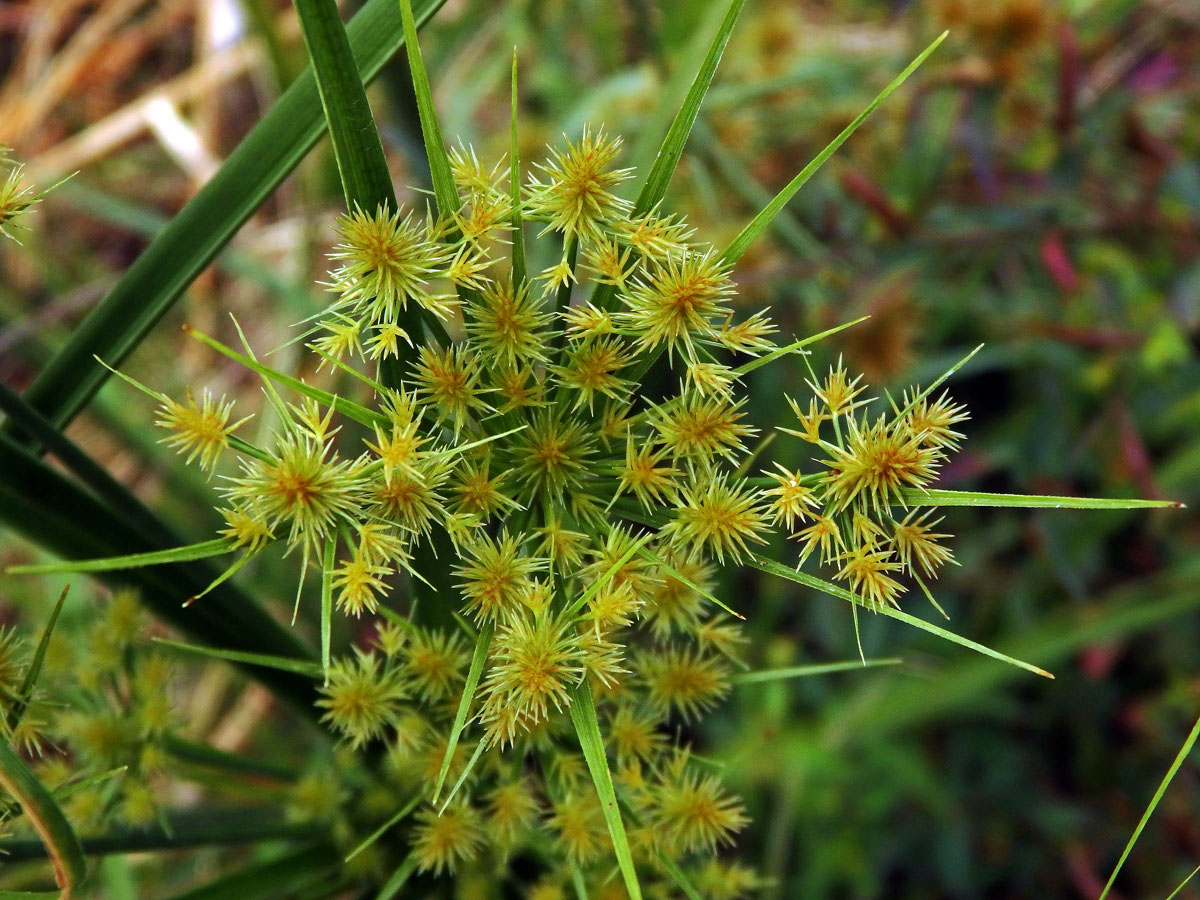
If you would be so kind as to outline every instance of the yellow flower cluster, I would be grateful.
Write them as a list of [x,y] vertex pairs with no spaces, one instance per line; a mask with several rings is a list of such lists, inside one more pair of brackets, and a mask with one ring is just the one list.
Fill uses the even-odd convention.
[[[951,558],[918,496],[958,440],[962,409],[919,393],[882,418],[869,416],[862,386],[839,365],[813,387],[807,408],[792,400],[800,428],[785,429],[816,446],[823,458],[814,472],[751,473],[758,430],[748,423],[742,377],[772,352],[774,327],[764,314],[736,315],[729,267],[711,249],[694,243],[687,223],[656,211],[637,216],[617,192],[629,173],[614,167],[620,142],[586,131],[581,139],[553,152],[524,190],[513,194],[505,166],[485,167],[466,149],[450,157],[461,208],[437,217],[399,210],[354,211],[340,221],[329,287],[336,297],[309,337],[311,350],[373,399],[365,406],[301,385],[306,400],[288,404],[267,384],[279,425],[272,445],[261,449],[233,436],[228,404],[161,401],[172,444],[211,470],[228,446],[239,452],[241,470],[223,486],[229,546],[251,556],[278,539],[321,565],[326,594],[347,615],[387,614],[376,647],[330,664],[320,702],[327,720],[352,749],[381,742],[397,781],[419,794],[436,782],[454,796],[445,810],[418,810],[410,839],[416,867],[436,873],[471,867],[486,851],[547,853],[536,833],[554,834],[548,863],[588,870],[612,851],[608,832],[568,715],[581,688],[593,695],[622,794],[639,825],[629,830],[637,857],[710,855],[747,821],[741,806],[711,775],[699,775],[670,730],[703,714],[728,694],[742,639],[737,623],[713,607],[718,568],[750,559],[782,525],[799,540],[801,562],[814,553],[869,607],[895,602],[903,577],[928,577]],[[448,570],[459,598],[438,594],[406,619],[394,601],[433,575],[430,564]],[[513,229],[526,220],[543,223],[542,240],[528,246],[528,264]]]

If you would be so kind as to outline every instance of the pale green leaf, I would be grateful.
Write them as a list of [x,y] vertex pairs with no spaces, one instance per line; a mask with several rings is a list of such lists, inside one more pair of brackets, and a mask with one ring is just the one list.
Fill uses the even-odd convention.
[[151,552],[87,560],[70,560],[53,563],[11,566],[4,569],[8,575],[34,575],[72,573],[96,573],[205,559],[233,552],[233,540],[223,537],[190,545]]
[[485,623],[480,629],[475,649],[451,730],[447,746],[434,787],[433,800],[437,801],[445,782],[462,730],[465,725],[473,698],[485,665],[495,627],[493,623]]
[[1149,804],[1131,835],[1098,900],[1105,900],[1134,845],[1140,836],[1151,816],[1164,795],[1168,787],[1200,736],[1200,718],[1198,718],[1159,785]]
[[848,138],[857,130],[870,114],[904,83],[907,79],[944,40],[949,32],[943,32],[915,59],[847,126],[807,165],[792,180],[760,213],[756,215],[723,251],[722,258],[726,264],[733,265],[765,230],[771,222],[799,190]]
[[1053,678],[1052,674],[1032,664],[1018,660],[933,624],[888,606],[878,609],[867,605],[861,598],[849,591],[832,583],[757,555],[752,555],[749,560],[750,564],[764,572],[784,578],[898,620],[935,635],[943,639],[1044,677]]
[[323,671],[320,663],[308,660],[242,651],[229,650],[184,643],[162,638],[153,638],[154,642],[175,650],[201,656],[249,665],[258,666],[285,671],[314,678],[320,677]]
[[594,783],[601,808],[613,845],[616,857],[630,900],[641,900],[641,892],[630,848],[618,805],[589,683],[584,679],[572,692],[570,712],[585,760]]
[[903,660],[899,658],[858,660],[761,670],[735,674],[731,678],[732,684],[746,684],[770,682],[810,676],[882,666],[892,666],[902,664]]
[[25,819],[33,829],[44,847],[53,869],[62,900],[69,900],[80,885],[86,873],[82,847],[75,833],[51,795],[11,747],[5,742],[0,741],[0,784],[20,805]]

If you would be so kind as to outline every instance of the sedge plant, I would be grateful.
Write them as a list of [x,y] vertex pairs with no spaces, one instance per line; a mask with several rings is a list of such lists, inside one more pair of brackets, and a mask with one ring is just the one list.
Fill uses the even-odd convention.
[[[943,386],[968,357],[931,384],[880,397],[841,363],[812,366],[809,347],[854,323],[802,338],[782,336],[765,309],[747,313],[734,305],[736,261],[801,185],[934,47],[930,48],[724,249],[710,247],[663,198],[741,4],[733,2],[649,172],[624,166],[621,140],[596,124],[550,148],[529,167],[517,158],[516,67],[509,157],[482,161],[469,146],[445,146],[407,1],[401,19],[435,189],[423,208],[397,205],[357,73],[345,77],[350,43],[326,3],[297,4],[347,197],[325,283],[329,305],[300,327],[316,378],[300,380],[266,364],[247,340],[237,349],[189,328],[194,338],[259,375],[271,425],[269,441],[253,443],[233,400],[201,392],[175,399],[120,374],[155,400],[164,442],[210,476],[222,527],[203,543],[9,571],[90,571],[118,579],[151,567],[222,558],[222,566],[174,598],[177,622],[219,604],[229,583],[260,554],[278,554],[295,563],[294,621],[303,613],[320,621],[320,651],[308,660],[262,648],[177,644],[179,649],[289,673],[307,681],[313,717],[335,738],[329,752],[287,787],[286,816],[337,852],[336,881],[395,897],[409,879],[448,879],[490,897],[496,880],[533,878],[530,896],[747,896],[759,883],[754,872],[723,853],[749,823],[745,807],[692,745],[687,729],[724,699],[737,679],[789,678],[787,671],[747,673],[740,624],[754,607],[720,597],[720,573],[750,566],[846,601],[855,632],[859,613],[887,615],[1031,672],[1048,674],[904,611],[911,590],[933,601],[938,570],[953,562],[950,507],[963,505],[1125,507],[1158,503],[978,494],[937,489],[938,472],[964,440],[968,411]],[[745,388],[751,373],[791,356],[802,358],[810,378],[786,395],[793,415],[783,422],[752,422]],[[141,778],[154,778],[170,716],[140,699],[147,662],[117,694],[147,723],[127,765]],[[810,461],[794,469],[771,459],[774,436],[807,448]],[[140,823],[162,812],[137,793],[109,806]],[[346,648],[334,640],[337,619],[371,625],[368,637]],[[97,770],[125,759],[97,753]]]

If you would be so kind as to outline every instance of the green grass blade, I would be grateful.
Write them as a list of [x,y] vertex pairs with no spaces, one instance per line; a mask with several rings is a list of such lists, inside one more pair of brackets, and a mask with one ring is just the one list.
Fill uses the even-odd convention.
[[1198,718],[1157,789],[1145,811],[1130,837],[1098,900],[1105,900],[1133,847],[1179,769],[1200,736],[1200,718]]
[[[91,362],[97,355],[118,366],[319,139],[326,127],[312,71],[302,73],[240,144],[217,173],[152,242],[100,304],[94,308],[30,387],[25,399],[58,428],[70,421],[88,402],[109,375]],[[346,29],[363,80],[371,80],[404,42],[396,0],[369,0]],[[418,0],[416,16],[421,24],[439,8],[444,0]]]
[[657,857],[665,872],[689,900],[703,900],[701,895],[676,863],[661,850],[657,850]]
[[[770,204],[772,193],[760,183],[757,177],[743,161],[721,143],[705,122],[701,120],[694,126],[693,137],[700,145],[702,152],[731,191],[741,198],[747,208],[758,209]],[[788,252],[796,257],[823,260],[829,257],[828,248],[785,206],[771,222],[771,230]]]
[[[634,169],[639,172],[650,169],[634,203],[633,215],[642,215],[653,209],[664,197],[735,24],[746,0],[731,0],[704,52],[681,102],[676,99],[684,89],[693,66],[682,64],[663,92],[663,101],[645,132],[647,136],[657,134],[660,122],[675,112],[650,164],[650,156],[653,145],[648,138],[640,143],[634,155]],[[616,297],[616,286],[603,284],[596,288],[591,302],[599,308],[611,309]],[[712,17],[719,13],[719,7],[714,5]],[[698,34],[707,33],[702,25]]]
[[565,612],[565,618],[571,618],[580,612],[593,597],[609,583],[629,560],[645,548],[647,544],[658,535],[654,532],[649,532],[635,542],[594,582],[584,592]]
[[[373,213],[380,208],[397,211],[397,201],[380,137],[346,31],[334,0],[295,0],[306,45],[314,73],[332,144],[347,207]],[[429,315],[418,309],[406,309],[400,312],[398,324],[409,334],[416,335],[422,323],[436,334],[444,336],[444,329]],[[394,369],[394,360],[381,361],[381,372],[388,373]]]
[[401,863],[389,878],[376,897],[376,900],[391,900],[395,897],[417,868],[417,859],[410,854]]
[[431,175],[431,179],[438,210],[444,217],[458,211],[459,201],[452,173],[449,157],[441,131],[432,95],[432,91],[417,37],[416,25],[411,0],[400,0],[400,8],[405,39],[405,46],[410,66],[422,133]]
[[880,94],[807,165],[793,179],[742,231],[722,252],[722,260],[729,265],[736,263],[754,241],[765,231],[772,221],[798,191],[844,142],[857,130],[870,114],[904,83],[907,79],[944,40],[949,32],[943,32],[892,81]]
[[1183,508],[1184,504],[1176,501],[1136,499],[1072,497],[1068,496],[1028,495],[932,489],[925,490],[903,489],[903,498],[911,506],[986,507],[1062,509],[1106,509],[1110,510],[1144,508]]
[[[258,807],[220,808],[193,807],[165,814],[161,822],[139,826],[115,826],[111,831],[81,837],[83,853],[88,856],[209,846],[248,844],[264,841],[299,840],[313,841],[324,837],[323,826],[312,823],[291,823],[284,821],[278,810]],[[0,842],[0,854],[4,855],[5,862],[44,858],[45,850],[40,842],[16,839]]]
[[162,749],[175,760],[199,766],[220,770],[225,773],[234,773],[256,779],[267,779],[294,784],[299,778],[299,773],[291,768],[264,760],[252,759],[233,752],[222,750],[207,744],[167,735],[162,741]]
[[867,607],[860,598],[840,586],[757,555],[749,557],[749,564],[762,571],[786,579],[883,614],[935,635],[943,639],[1006,663],[1047,678],[1054,678],[1052,674],[1038,667],[1006,655],[926,621],[887,606],[877,610],[872,607]]
[[486,740],[481,738],[467,764],[447,795],[438,811],[438,816],[442,815],[459,790],[465,782],[486,748]]
[[310,60],[329,131],[347,207],[373,211],[385,203],[390,210],[396,210],[396,199],[382,145],[346,31],[334,0],[295,0],[304,41]]
[[10,733],[17,728],[32,698],[45,658],[54,628],[71,586],[67,585],[62,591],[43,630],[28,669],[17,692],[17,699],[9,712],[7,722]]
[[232,552],[233,546],[230,538],[218,538],[195,544],[158,551],[94,559],[62,561],[57,563],[9,566],[5,570],[6,574],[17,575],[36,575],[70,573],[87,573],[106,572],[204,559]]
[[386,416],[355,403],[310,385],[262,364],[248,355],[238,352],[218,341],[186,325],[183,329],[191,336],[228,358],[235,361],[265,377],[278,382],[305,396],[315,400],[360,423],[369,427],[376,425],[386,426],[390,423]]
[[436,804],[447,777],[451,762],[468,715],[473,698],[484,668],[495,628],[494,624],[486,623],[481,627],[463,691],[450,733],[448,744],[436,780],[432,797]]
[[73,442],[48,422],[19,396],[0,382],[0,409],[31,438],[51,453],[93,492],[150,537],[156,533],[157,522],[126,486],[120,483]]
[[[664,198],[668,186],[680,159],[704,98],[710,86],[745,0],[731,0],[717,29],[709,43],[704,57],[677,112],[660,145],[653,163],[635,202],[634,215],[641,215],[648,212]],[[665,98],[670,98],[667,108],[673,107],[678,91],[669,86],[664,91]],[[689,71],[689,67],[681,67],[681,75]]]
[[927,386],[919,392],[915,393],[913,397],[905,407],[896,414],[897,419],[904,417],[910,412],[923,400],[932,394],[937,388],[951,377],[983,349],[984,344],[980,343]]
[[902,665],[903,660],[899,658],[880,659],[858,660],[771,669],[739,673],[732,676],[731,681],[735,684],[746,684],[770,682],[830,673],[882,666]]
[[851,327],[864,321],[871,317],[867,315],[794,342],[750,361],[735,369],[735,374],[744,375],[780,358],[795,353],[804,347]]
[[389,830],[409,815],[421,801],[424,795],[423,791],[415,796],[382,825],[358,845],[345,857],[343,861],[348,862],[372,845]]
[[1166,899],[1167,900],[1173,900],[1193,878],[1198,873],[1200,873],[1200,866],[1196,866],[1184,879]]
[[640,555],[665,571],[681,583],[716,605],[729,614],[740,620],[745,621],[746,617],[732,609],[712,593],[697,585],[685,575],[672,566],[660,555],[642,547]]
[[572,692],[570,711],[583,754],[593,780],[613,845],[616,857],[630,900],[641,900],[642,896],[630,848],[620,813],[589,683],[584,679]]
[[327,684],[331,653],[333,572],[335,566],[336,538],[330,538],[326,543],[324,548],[322,565],[321,616],[320,631],[321,653],[321,664]]
[[322,674],[323,670],[320,664],[314,661],[297,658],[195,645],[162,638],[153,638],[154,642],[163,646],[186,653],[247,665],[269,668],[318,679]]
[[103,783],[109,780],[123,775],[129,770],[126,764],[95,775],[75,781],[71,781],[55,789],[54,793],[57,800],[62,800],[78,792]]
[[83,879],[86,872],[82,845],[48,790],[41,784],[12,748],[5,742],[0,742],[0,784],[20,805],[26,819],[35,831],[51,863],[63,900],[69,900]]
[[325,844],[306,847],[264,862],[246,865],[229,874],[200,887],[174,896],[170,900],[259,900],[284,896],[296,896],[296,893],[326,880],[332,880],[340,873],[336,853]]
[[512,250],[512,278],[514,287],[518,287],[526,281],[526,266],[522,211],[520,162],[518,134],[518,64],[516,48],[514,47],[511,78],[510,141],[509,157],[510,173],[510,186],[512,205],[511,230]]

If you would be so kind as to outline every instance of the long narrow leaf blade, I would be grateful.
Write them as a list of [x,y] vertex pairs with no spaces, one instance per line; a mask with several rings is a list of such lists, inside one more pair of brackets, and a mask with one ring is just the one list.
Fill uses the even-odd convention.
[[733,265],[767,228],[771,222],[799,190],[861,125],[871,113],[904,83],[907,79],[944,40],[949,32],[943,32],[915,59],[844,129],[773,199],[769,205],[756,215],[722,253],[722,259],[727,264]]
[[[88,402],[110,374],[92,361],[96,355],[118,366],[320,138],[326,127],[312,71],[301,74],[242,142],[216,174],[154,240],[101,303],[83,321],[65,347],[46,366],[25,395],[27,401],[57,427],[65,426]],[[361,76],[369,82],[404,43],[396,0],[369,0],[346,28]],[[445,0],[418,0],[413,16],[422,25]]]
[[93,492],[148,536],[156,534],[156,521],[127,487],[119,482],[64,434],[49,423],[20,397],[0,382],[0,407],[26,434],[51,453]]
[[305,44],[308,52],[329,131],[347,206],[372,211],[384,203],[391,210],[396,210],[396,200],[382,145],[348,38],[334,0],[295,0]]
[[634,215],[641,215],[648,212],[664,198],[669,184],[680,159],[704,98],[707,93],[745,0],[731,0],[724,16],[708,47],[703,60],[662,142],[634,206]]
[[336,547],[336,540],[332,537],[327,540],[324,548],[322,564],[321,613],[320,637],[321,647],[321,665],[327,682],[331,659],[331,647],[334,568]]
[[431,174],[431,178],[438,209],[442,215],[449,216],[458,209],[458,196],[454,182],[449,158],[442,135],[432,95],[432,91],[418,41],[412,3],[408,0],[399,0],[405,39],[405,46],[410,66],[423,137]]
[[232,542],[227,538],[218,538],[195,544],[164,550],[95,559],[71,560],[55,563],[11,566],[4,570],[8,575],[36,575],[70,573],[90,573],[114,571],[204,559],[232,552]]
[[348,862],[370,847],[389,830],[409,815],[417,807],[424,795],[424,791],[415,796],[395,813],[390,819],[380,826],[349,853],[345,857],[344,861]]
[[230,359],[273,381],[279,382],[304,396],[311,398],[368,427],[375,425],[389,425],[389,420],[384,415],[315,387],[264,365],[246,354],[241,353],[206,335],[185,325],[184,330],[191,336]]
[[82,846],[54,799],[7,743],[0,741],[0,786],[19,802],[26,818],[42,843],[52,865],[62,900],[69,900],[84,877],[85,869]]
[[872,667],[900,665],[904,660],[898,658],[857,660],[754,671],[735,674],[730,679],[733,684],[742,684],[763,683],[837,672],[859,670]]
[[401,863],[389,878],[376,897],[376,900],[391,900],[395,897],[417,868],[417,859],[410,854]]
[[593,779],[603,815],[607,824],[619,868],[623,877],[630,900],[641,900],[641,892],[630,848],[618,805],[590,687],[586,679],[572,691],[570,712],[585,760]]
[[797,352],[804,347],[862,322],[870,316],[863,316],[858,318],[786,345],[752,360],[735,369],[736,374],[743,375],[783,357]]
[[57,620],[71,586],[67,585],[62,591],[51,613],[17,693],[17,700],[9,712],[8,719],[8,726],[10,733],[16,730],[32,698]]
[[1051,509],[1106,509],[1110,510],[1144,508],[1182,508],[1184,504],[1174,501],[1142,499],[1097,498],[1041,495],[1027,495],[930,489],[926,490],[904,489],[903,496],[906,503],[916,506],[1036,508]]
[[484,668],[494,631],[494,624],[488,623],[481,627],[463,691],[451,730],[445,753],[437,777],[432,797],[436,804],[448,774],[453,756],[468,715],[473,698]]
[[161,638],[154,638],[155,643],[186,653],[248,665],[275,669],[315,678],[320,677],[323,671],[321,665],[315,661],[257,653],[194,645]]
[[[889,607],[882,607],[878,612],[935,635],[951,642],[1044,677],[1053,679],[1052,674],[1034,665],[1014,658],[906,613]],[[851,592],[830,582],[796,570],[764,557],[754,555],[749,558],[749,564],[762,571],[794,582],[861,606],[865,605],[862,600]]]
[[293,896],[298,892],[335,877],[339,870],[336,853],[326,845],[304,846],[298,850],[264,862],[249,864],[198,888],[173,896],[170,900],[265,900],[286,895]]
[[1150,802],[1130,837],[1098,900],[1105,900],[1133,847],[1177,772],[1200,736],[1200,718],[1198,718],[1157,789]]
[[518,288],[526,281],[526,266],[522,211],[520,159],[517,120],[518,116],[518,63],[516,49],[514,48],[511,77],[510,138],[509,160],[510,170],[510,189],[512,205],[511,225],[512,255],[512,278],[514,286]]

